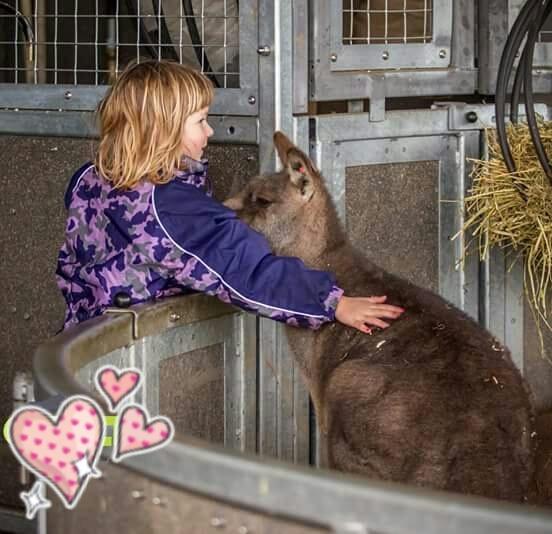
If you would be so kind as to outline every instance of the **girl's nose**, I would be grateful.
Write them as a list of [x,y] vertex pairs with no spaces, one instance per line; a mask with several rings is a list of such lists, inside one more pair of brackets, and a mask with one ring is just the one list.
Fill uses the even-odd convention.
[[207,123],[208,129],[207,137],[211,137],[213,135],[214,131],[211,126]]

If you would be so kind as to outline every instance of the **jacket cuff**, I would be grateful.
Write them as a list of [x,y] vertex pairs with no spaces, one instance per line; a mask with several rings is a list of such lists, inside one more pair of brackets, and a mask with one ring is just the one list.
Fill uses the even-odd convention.
[[335,313],[338,303],[340,299],[344,294],[344,290],[339,287],[334,285],[326,298],[323,303],[323,306],[327,314],[330,321],[335,321]]

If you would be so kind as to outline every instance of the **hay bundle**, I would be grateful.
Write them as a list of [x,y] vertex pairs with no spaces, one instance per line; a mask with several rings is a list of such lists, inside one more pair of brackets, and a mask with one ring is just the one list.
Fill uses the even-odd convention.
[[[498,246],[506,251],[513,262],[520,257],[524,263],[524,273],[525,291],[534,312],[542,345],[541,324],[551,328],[548,318],[552,267],[552,185],[542,169],[534,150],[528,127],[523,125],[509,125],[507,133],[517,171],[511,174],[507,169],[494,130],[486,130],[489,149],[488,161],[476,160],[472,174],[473,184],[465,201],[467,214],[464,231],[469,229],[478,238],[480,258],[485,259],[491,246]],[[539,127],[546,153],[552,155],[552,123],[539,122]]]

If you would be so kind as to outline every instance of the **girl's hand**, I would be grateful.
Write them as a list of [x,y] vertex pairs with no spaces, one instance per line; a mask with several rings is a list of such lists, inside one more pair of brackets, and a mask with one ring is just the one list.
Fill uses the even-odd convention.
[[335,316],[338,321],[348,326],[355,328],[364,333],[371,333],[371,329],[368,325],[375,326],[381,328],[386,328],[391,325],[380,318],[396,319],[405,311],[404,309],[393,305],[384,304],[387,298],[386,296],[372,297],[347,297],[343,295],[337,305]]

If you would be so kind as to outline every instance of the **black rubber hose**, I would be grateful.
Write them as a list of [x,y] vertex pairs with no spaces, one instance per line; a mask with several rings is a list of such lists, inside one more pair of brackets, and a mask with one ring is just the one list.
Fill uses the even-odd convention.
[[[512,123],[517,124],[519,121],[519,107],[520,97],[523,85],[526,57],[527,59],[527,48],[525,45],[524,50],[517,67],[512,91],[510,111],[510,119]],[[541,29],[552,11],[552,4],[548,6],[548,7],[541,22]]]
[[551,0],[548,0],[545,4],[541,5],[536,14],[533,20],[528,33],[526,47],[527,52],[524,67],[525,105],[528,126],[538,159],[552,186],[552,169],[542,142],[535,113],[534,105],[532,75],[533,65],[534,49],[538,34],[546,19],[546,14],[550,14],[550,9],[552,5]]
[[191,0],[182,0],[183,10],[185,15],[190,38],[192,42],[195,55],[203,71],[217,88],[221,86],[220,85],[212,69],[202,42],[195,19],[193,7]]
[[31,24],[28,18],[19,11],[12,6],[6,3],[7,2],[0,1],[0,9],[1,9],[12,14],[16,17],[16,21],[22,32],[25,36],[26,41],[30,43],[34,43],[34,35]]
[[537,7],[540,0],[529,0],[523,7],[510,32],[506,41],[500,62],[498,71],[495,98],[495,111],[498,142],[501,148],[506,166],[510,172],[515,172],[515,165],[513,160],[506,133],[505,118],[506,97],[509,80],[516,54],[520,46],[531,20],[531,14],[534,13],[534,8]]

